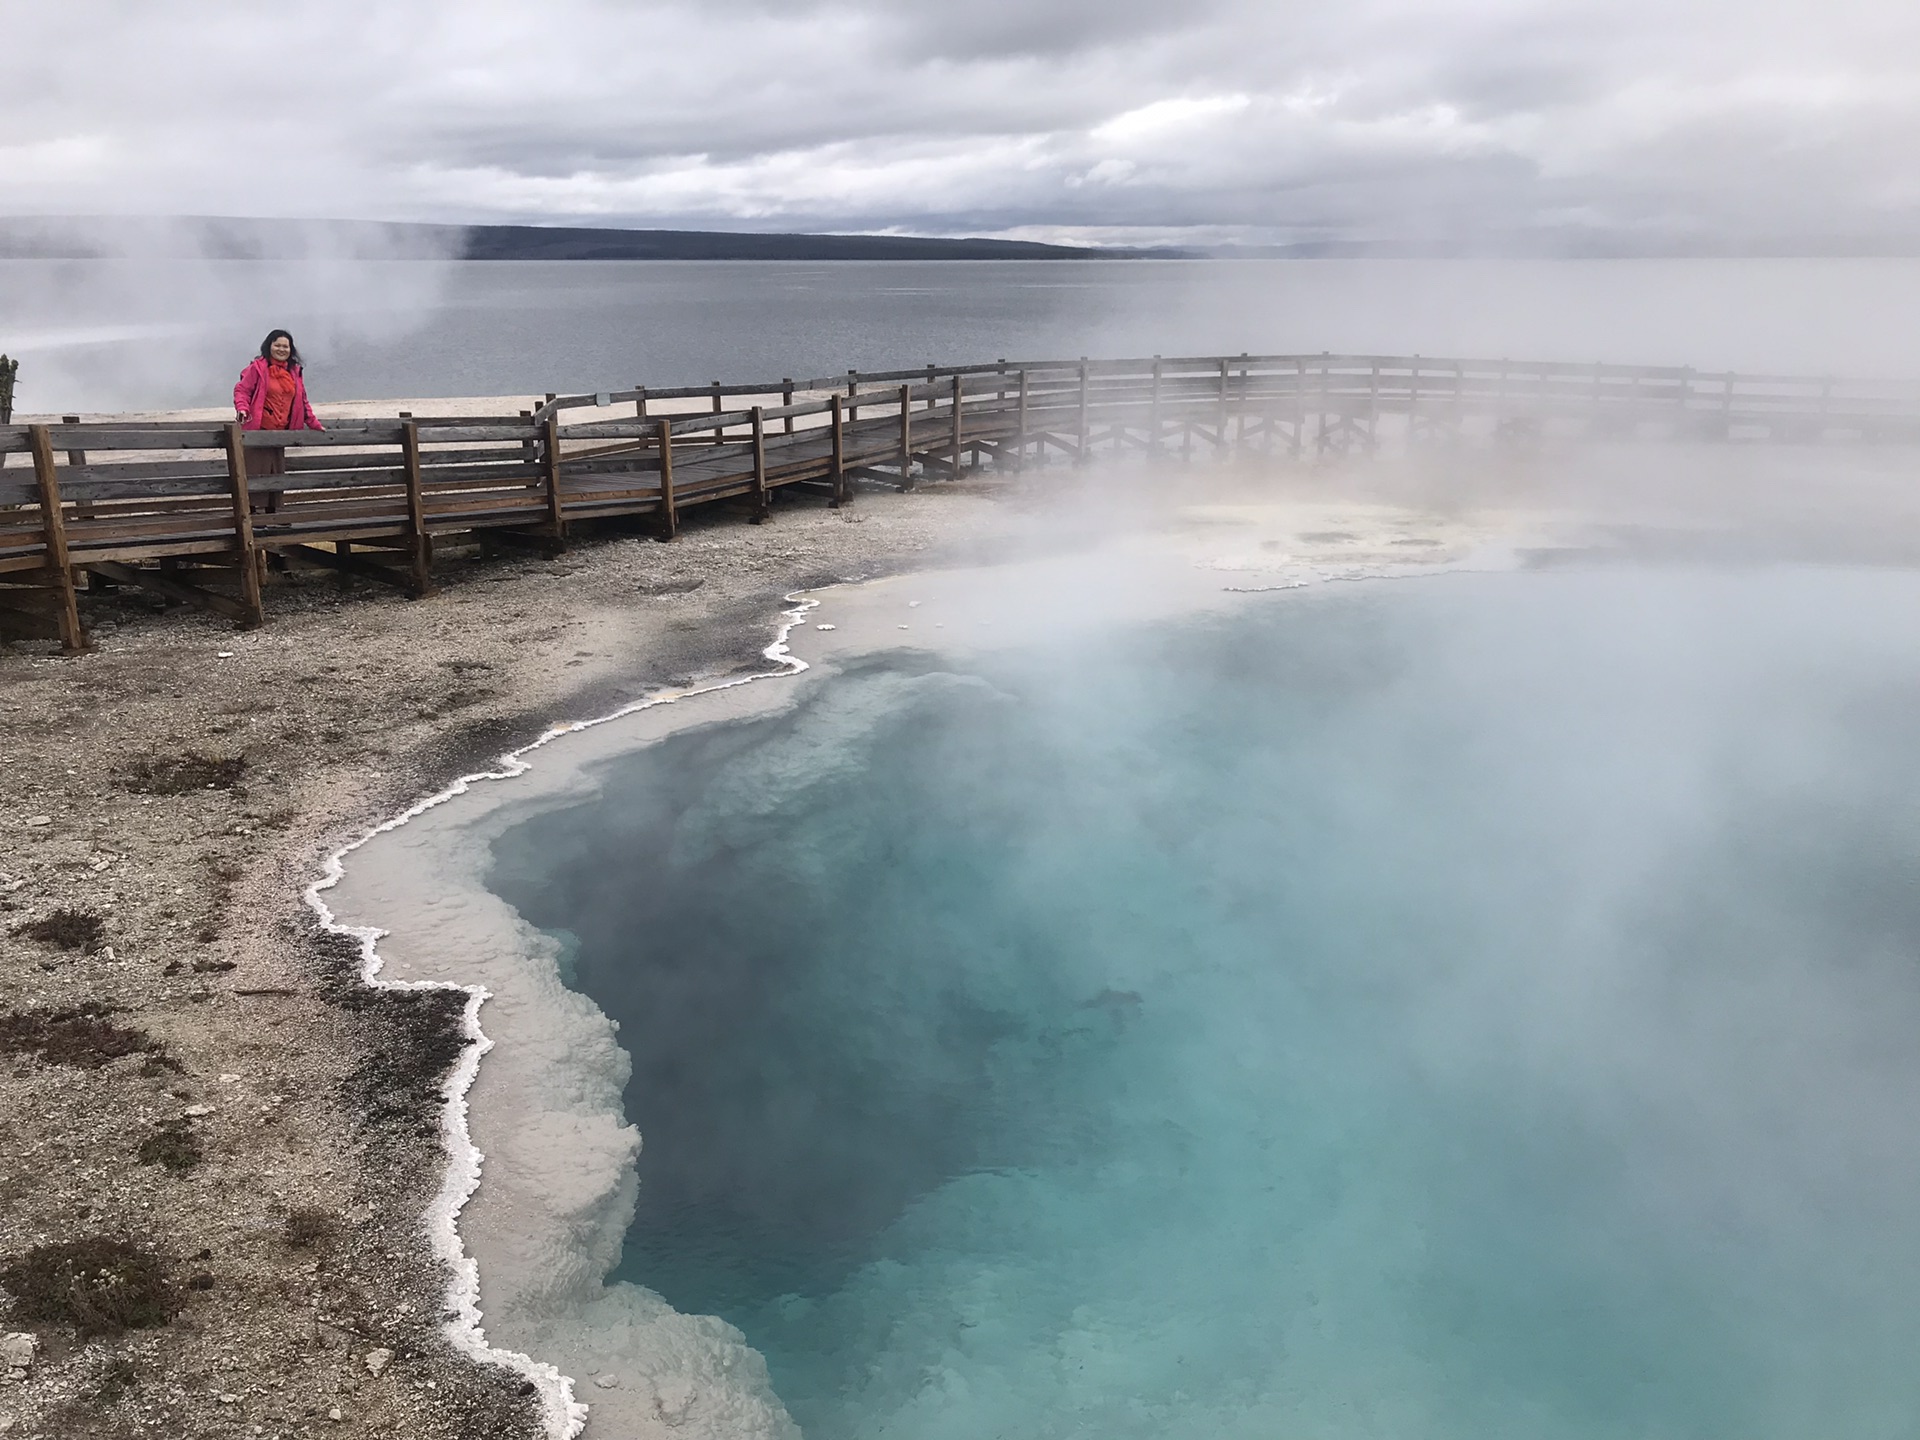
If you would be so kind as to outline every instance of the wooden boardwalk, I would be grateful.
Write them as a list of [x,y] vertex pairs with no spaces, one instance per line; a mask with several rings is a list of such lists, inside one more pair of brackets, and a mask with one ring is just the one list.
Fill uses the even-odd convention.
[[[1082,464],[1101,451],[1182,457],[1244,453],[1318,456],[1475,437],[1506,441],[1578,436],[1711,442],[1920,443],[1920,386],[1642,367],[1322,354],[1016,362],[771,382],[559,396],[523,415],[336,421],[327,432],[254,432],[197,422],[0,425],[0,631],[59,638],[69,651],[86,648],[77,599],[82,587],[132,585],[211,608],[246,626],[261,624],[268,555],[365,574],[426,595],[435,544],[457,536],[556,552],[584,525],[638,516],[669,540],[687,508],[726,500],[762,521],[777,490],[795,488],[843,505],[862,481],[905,487],[987,465],[1009,469],[1056,457]],[[286,474],[248,479],[244,452],[261,446],[286,449]]]

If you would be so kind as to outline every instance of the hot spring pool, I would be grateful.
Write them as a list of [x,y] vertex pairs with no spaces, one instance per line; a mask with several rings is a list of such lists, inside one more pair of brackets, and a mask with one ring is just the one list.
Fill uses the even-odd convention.
[[1256,598],[1241,612],[960,659],[910,650],[871,656],[779,716],[685,733],[603,765],[592,802],[523,821],[495,844],[491,887],[567,946],[568,981],[615,1018],[634,1065],[626,1109],[644,1136],[640,1202],[620,1273],[687,1312],[723,1316],[766,1356],[775,1391],[809,1436],[948,1440],[1038,1437],[1515,1437],[1911,1437],[1920,1427],[1920,636],[1920,576],[1777,569],[1456,576]]

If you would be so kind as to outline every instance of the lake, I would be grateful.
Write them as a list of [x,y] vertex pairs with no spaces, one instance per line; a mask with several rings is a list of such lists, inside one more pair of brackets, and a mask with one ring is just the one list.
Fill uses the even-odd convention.
[[268,327],[293,329],[307,358],[316,401],[566,391],[743,380],[1010,358],[1340,350],[1637,363],[1904,377],[1920,376],[1920,260],[761,262],[393,262],[316,254],[280,263],[167,261],[0,261],[0,351],[22,358],[19,409],[44,412],[220,405]]

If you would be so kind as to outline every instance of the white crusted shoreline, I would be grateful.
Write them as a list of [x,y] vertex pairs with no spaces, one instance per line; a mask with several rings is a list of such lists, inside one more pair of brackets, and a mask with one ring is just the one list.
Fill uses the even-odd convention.
[[538,1388],[551,1436],[571,1438],[584,1430],[589,1408],[575,1397],[575,1382],[554,1365],[516,1351],[498,1348],[487,1342],[480,1305],[479,1264],[462,1243],[457,1220],[479,1185],[484,1157],[471,1139],[467,1095],[479,1073],[481,1060],[495,1045],[480,1023],[480,1011],[491,994],[484,986],[437,980],[402,980],[385,977],[377,943],[387,932],[379,927],[341,924],[323,897],[344,878],[346,858],[381,834],[388,833],[469,790],[474,783],[514,778],[530,768],[525,757],[557,739],[685,698],[802,671],[808,667],[789,652],[787,637],[817,602],[790,595],[794,607],[784,613],[775,639],[762,654],[777,667],[761,674],[735,677],[682,691],[663,691],[595,718],[552,727],[530,743],[500,756],[496,768],[469,773],[326,856],[322,874],[302,892],[324,931],[353,939],[359,945],[362,982],[378,988],[456,990],[467,996],[462,1026],[468,1043],[443,1088],[442,1137],[449,1159],[442,1185],[424,1222],[436,1254],[451,1270],[446,1302],[455,1315],[444,1329],[457,1348],[479,1360],[504,1365],[525,1374]]

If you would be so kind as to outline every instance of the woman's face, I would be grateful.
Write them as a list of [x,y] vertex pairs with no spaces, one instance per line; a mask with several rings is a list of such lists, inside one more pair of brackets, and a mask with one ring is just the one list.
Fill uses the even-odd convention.
[[292,344],[289,338],[283,335],[273,339],[270,348],[270,355],[273,360],[285,363],[289,358],[292,352]]

